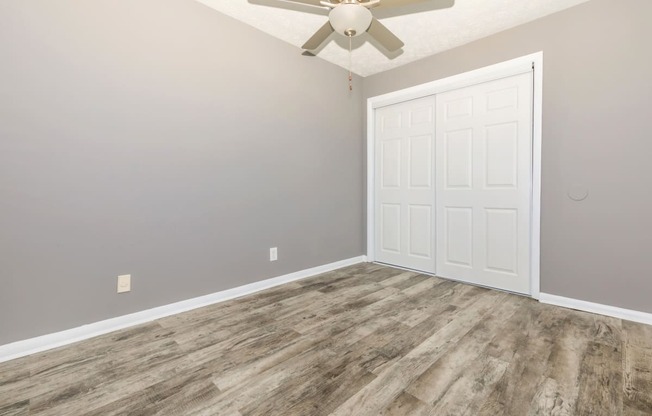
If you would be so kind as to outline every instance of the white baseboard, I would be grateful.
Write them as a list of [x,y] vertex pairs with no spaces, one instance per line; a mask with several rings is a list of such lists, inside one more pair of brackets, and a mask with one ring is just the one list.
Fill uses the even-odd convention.
[[648,313],[595,303],[544,293],[540,293],[539,302],[564,307],[597,314],[613,317],[645,324],[652,325],[652,313]]
[[264,290],[279,285],[303,279],[351,265],[366,262],[366,256],[360,256],[280,276],[222,291],[138,312],[109,319],[58,332],[0,346],[0,362],[6,361],[66,345],[146,322],[232,299]]

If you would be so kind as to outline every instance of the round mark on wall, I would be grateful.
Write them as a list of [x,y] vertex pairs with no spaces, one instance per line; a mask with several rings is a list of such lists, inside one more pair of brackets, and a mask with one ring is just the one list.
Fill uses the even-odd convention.
[[582,201],[587,198],[589,193],[588,189],[585,186],[577,184],[570,187],[567,194],[569,198],[575,201]]

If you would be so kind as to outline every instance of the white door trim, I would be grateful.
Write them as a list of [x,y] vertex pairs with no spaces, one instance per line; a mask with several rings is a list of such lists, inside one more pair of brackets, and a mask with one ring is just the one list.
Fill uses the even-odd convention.
[[374,231],[375,227],[374,192],[375,174],[375,109],[381,107],[436,94],[530,71],[534,68],[533,75],[534,81],[533,90],[533,116],[532,181],[531,254],[531,297],[539,300],[540,288],[540,242],[541,188],[541,155],[542,133],[543,52],[536,53],[457,75],[374,97],[370,97],[367,101],[367,136],[366,140],[367,150],[367,257],[370,262],[375,261],[374,245],[375,241]]

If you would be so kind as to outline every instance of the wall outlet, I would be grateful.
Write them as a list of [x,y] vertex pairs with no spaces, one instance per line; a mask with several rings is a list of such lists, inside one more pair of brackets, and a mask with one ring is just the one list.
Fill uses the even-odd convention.
[[272,247],[274,248],[270,248],[270,261],[276,261],[278,258],[278,251],[276,247]]
[[130,292],[131,290],[131,275],[119,275],[117,281],[117,293],[121,293]]

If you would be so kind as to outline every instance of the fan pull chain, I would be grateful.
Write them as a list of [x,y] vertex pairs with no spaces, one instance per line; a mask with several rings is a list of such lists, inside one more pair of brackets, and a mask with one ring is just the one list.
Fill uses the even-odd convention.
[[348,78],[349,84],[349,91],[352,91],[352,42],[352,36],[349,36],[349,74]]

